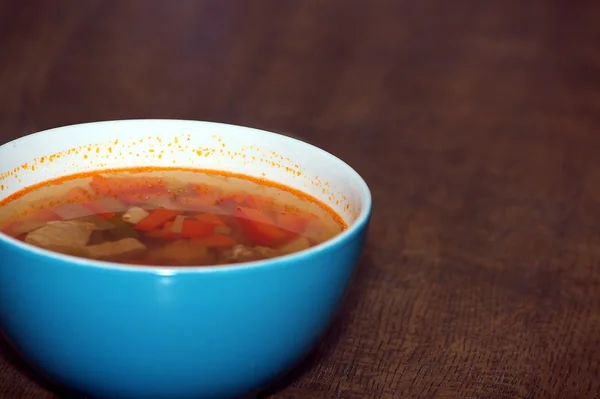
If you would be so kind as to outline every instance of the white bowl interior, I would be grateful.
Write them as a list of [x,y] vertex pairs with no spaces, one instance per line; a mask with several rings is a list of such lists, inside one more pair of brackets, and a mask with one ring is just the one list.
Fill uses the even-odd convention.
[[152,166],[157,167],[181,167],[223,170],[277,182],[309,194],[329,205],[350,225],[360,217],[366,217],[371,204],[370,192],[364,181],[351,167],[332,155],[304,142],[250,128],[216,123],[175,120],[125,120],[82,124],[53,129],[27,136],[4,145],[0,147],[0,200],[5,198],[22,189],[52,179],[71,174],[116,168]]

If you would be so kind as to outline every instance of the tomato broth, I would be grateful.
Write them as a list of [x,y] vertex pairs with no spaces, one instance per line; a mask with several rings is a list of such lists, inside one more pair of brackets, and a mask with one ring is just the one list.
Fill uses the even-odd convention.
[[293,189],[264,180],[222,172],[181,169],[152,169],[151,168],[103,171],[74,175],[46,182],[20,191],[0,202],[0,228],[3,233],[33,245],[60,253],[110,262],[156,266],[192,266],[233,264],[282,256],[307,249],[334,237],[347,227],[344,221],[330,208],[316,199]]

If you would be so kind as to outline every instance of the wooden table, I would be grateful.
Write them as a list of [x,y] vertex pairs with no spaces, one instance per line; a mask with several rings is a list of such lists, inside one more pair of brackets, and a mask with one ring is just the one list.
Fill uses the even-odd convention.
[[[599,398],[600,381],[600,1],[530,0],[420,0],[255,0],[171,1],[149,0],[0,0],[0,138],[5,141],[33,131],[80,122],[125,118],[186,118],[241,124],[298,136],[342,157],[362,174],[374,192],[374,211],[367,248],[343,312],[315,354],[265,395],[274,398]],[[27,368],[4,343],[0,350],[0,398],[57,399],[59,394]]]

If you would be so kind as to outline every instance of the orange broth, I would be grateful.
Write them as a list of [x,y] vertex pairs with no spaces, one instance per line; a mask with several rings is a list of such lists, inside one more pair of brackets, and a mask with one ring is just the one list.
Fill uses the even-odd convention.
[[51,180],[21,190],[0,201],[0,228],[2,232],[30,244],[60,253],[111,262],[161,266],[183,266],[224,265],[271,258],[304,250],[328,240],[348,227],[342,218],[325,204],[303,192],[266,180],[221,171],[178,168],[145,168],[116,169],[76,174]]

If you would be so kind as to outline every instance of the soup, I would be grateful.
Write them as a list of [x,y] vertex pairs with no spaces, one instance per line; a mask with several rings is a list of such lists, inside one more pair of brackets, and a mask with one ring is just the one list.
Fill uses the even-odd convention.
[[330,239],[345,229],[346,225],[336,213],[324,204],[305,194],[270,182],[222,172],[175,169],[141,169],[107,171],[69,176],[26,189],[11,196],[0,203],[0,229],[6,234],[35,246],[65,254],[112,262],[156,266],[192,266],[232,264],[276,257],[304,250]]

